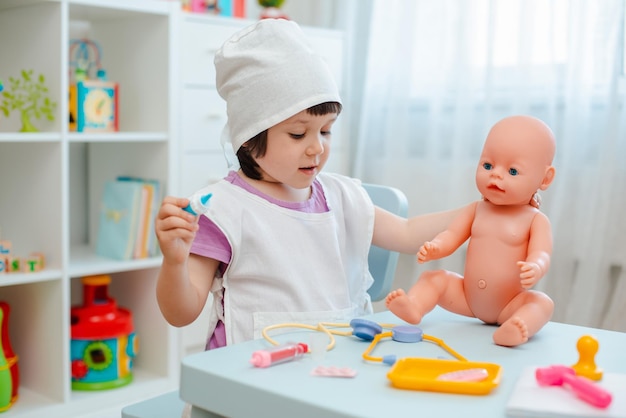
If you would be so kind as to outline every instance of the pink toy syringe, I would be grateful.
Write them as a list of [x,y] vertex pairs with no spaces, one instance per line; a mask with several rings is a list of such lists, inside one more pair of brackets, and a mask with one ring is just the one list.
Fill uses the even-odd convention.
[[555,386],[562,386],[567,388],[573,392],[577,397],[592,405],[600,408],[604,408],[608,407],[612,400],[612,394],[600,386],[590,379],[582,376],[577,376],[573,368],[567,366],[557,365],[541,368],[537,368],[535,374],[537,382],[541,385],[546,386],[550,385]]
[[308,351],[308,346],[303,343],[296,343],[290,342],[267,349],[255,351],[252,355],[250,362],[253,366],[263,368],[280,363],[293,360],[299,358]]

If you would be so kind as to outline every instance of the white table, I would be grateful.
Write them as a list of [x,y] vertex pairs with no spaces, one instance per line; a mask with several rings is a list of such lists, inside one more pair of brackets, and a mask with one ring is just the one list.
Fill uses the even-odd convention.
[[[370,343],[354,337],[338,336],[336,347],[325,354],[322,364],[328,366],[350,367],[359,373],[355,378],[336,378],[312,376],[311,372],[318,364],[309,354],[299,360],[264,368],[255,368],[249,362],[253,351],[271,346],[265,340],[257,340],[188,356],[183,360],[180,392],[181,398],[193,405],[192,416],[198,418],[219,416],[238,417],[292,417],[305,418],[419,416],[440,418],[466,416],[470,417],[505,416],[506,404],[523,370],[530,366],[546,366],[556,364],[572,365],[578,361],[577,340],[584,335],[594,335],[601,345],[594,360],[606,372],[626,374],[626,334],[550,322],[527,343],[515,348],[507,348],[495,345],[491,336],[496,327],[481,324],[480,320],[459,316],[437,308],[426,316],[420,325],[424,333],[442,339],[450,346],[471,361],[496,363],[502,366],[502,379],[498,387],[486,395],[467,395],[396,389],[392,386],[386,376],[391,367],[384,364],[363,361],[362,354]],[[452,357],[436,345],[428,342],[401,343],[384,338],[374,351],[375,357],[393,353],[400,357]],[[311,331],[295,329],[287,334],[282,334],[275,337],[279,342],[292,340],[310,343]],[[404,324],[390,312],[382,312],[366,318],[379,323]]]

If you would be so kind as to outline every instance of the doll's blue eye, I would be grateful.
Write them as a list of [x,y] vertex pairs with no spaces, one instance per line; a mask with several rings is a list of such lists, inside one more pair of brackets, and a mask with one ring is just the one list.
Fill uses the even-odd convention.
[[519,175],[518,174],[518,170],[514,168],[510,168],[509,170],[509,174],[513,176]]
[[492,164],[488,163],[483,163],[483,168],[486,170],[491,170],[492,168]]

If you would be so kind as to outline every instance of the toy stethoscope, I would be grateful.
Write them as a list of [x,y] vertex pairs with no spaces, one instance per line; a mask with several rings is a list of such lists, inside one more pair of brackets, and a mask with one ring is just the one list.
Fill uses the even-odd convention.
[[[407,389],[481,395],[487,394],[498,385],[501,377],[501,367],[493,363],[469,361],[450,347],[441,339],[423,333],[420,327],[408,325],[380,324],[364,319],[352,319],[349,324],[341,323],[319,323],[315,325],[292,323],[277,324],[266,327],[262,332],[263,337],[274,346],[279,346],[279,343],[269,336],[269,331],[280,328],[302,328],[322,332],[328,336],[330,341],[325,350],[332,350],[336,342],[334,335],[350,336],[354,335],[363,340],[372,342],[362,354],[363,359],[367,361],[380,362],[393,366],[387,375],[394,387]],[[382,357],[376,357],[371,354],[380,340],[389,337],[394,341],[402,343],[427,341],[437,344],[456,359],[443,359],[408,357],[397,360],[395,355],[389,355]],[[352,331],[336,329],[351,327]],[[391,330],[383,332],[384,327]],[[296,350],[292,348],[287,350]]]
[[[347,336],[355,336],[366,341],[372,342],[362,355],[365,360],[393,365],[396,361],[396,355],[391,355],[380,357],[375,357],[371,355],[372,352],[381,339],[391,337],[393,341],[406,343],[420,342],[426,340],[434,343],[438,345],[458,360],[463,361],[468,361],[462,356],[446,344],[443,340],[423,333],[420,327],[407,325],[381,324],[368,320],[356,318],[350,321],[350,323],[330,323],[322,322],[314,325],[295,323],[287,323],[272,325],[263,329],[262,334],[265,339],[273,345],[279,345],[279,343],[269,336],[269,331],[280,328],[301,328],[308,329],[325,333],[329,338],[329,343],[326,347],[327,351],[333,349],[336,343],[334,335]],[[339,328],[347,328],[352,327],[351,331],[336,329]],[[391,330],[383,333],[384,327]]]

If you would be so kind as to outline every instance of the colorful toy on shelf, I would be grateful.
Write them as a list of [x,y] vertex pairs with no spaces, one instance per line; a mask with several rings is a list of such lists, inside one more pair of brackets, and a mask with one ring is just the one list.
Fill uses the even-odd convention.
[[224,16],[230,17],[245,18],[245,0],[181,0],[181,9],[186,12],[197,13],[203,13]]
[[18,358],[13,351],[9,337],[8,326],[9,328],[10,307],[8,303],[2,301],[0,304],[0,387],[0,412],[6,411],[17,401],[18,397],[19,379]]
[[71,312],[71,364],[72,390],[98,390],[115,388],[129,384],[132,380],[132,372],[133,360],[138,351],[138,341],[134,331],[131,311],[117,306],[116,301],[108,296],[108,289],[111,279],[108,275],[82,277],[83,291],[83,305],[72,307]]
[[215,0],[189,0],[189,11],[196,13],[204,13],[219,14],[218,2]]
[[119,107],[118,103],[119,93],[118,83],[107,80],[106,72],[100,65],[101,50],[98,44],[88,39],[75,39],[70,42],[70,68],[74,69],[70,76],[69,99],[69,127],[71,131],[84,132],[114,132],[119,130]]
[[69,107],[70,111],[70,120],[69,125],[71,131],[82,132],[116,132],[119,130],[118,99],[119,96],[117,83],[97,80],[84,80],[70,86],[70,91],[69,95],[70,99]]
[[9,82],[7,90],[2,92],[2,102],[0,102],[0,109],[7,118],[13,110],[19,111],[22,125],[20,132],[38,132],[38,129],[32,124],[31,120],[33,117],[37,119],[44,117],[50,121],[54,121],[54,112],[56,108],[56,102],[51,101],[48,95],[48,89],[45,83],[45,75],[34,76],[34,70],[22,70],[20,74],[22,78],[9,77]]
[[599,344],[596,338],[590,335],[584,335],[577,341],[577,349],[579,353],[579,361],[571,367],[577,375],[586,377],[592,380],[597,381],[602,379],[603,373],[602,369],[597,367],[595,361],[595,356],[599,348]]
[[7,240],[2,240],[0,243],[0,273],[36,272],[42,270],[45,266],[45,256],[41,253],[31,253],[29,257],[25,258],[19,257],[12,255],[12,242]]

